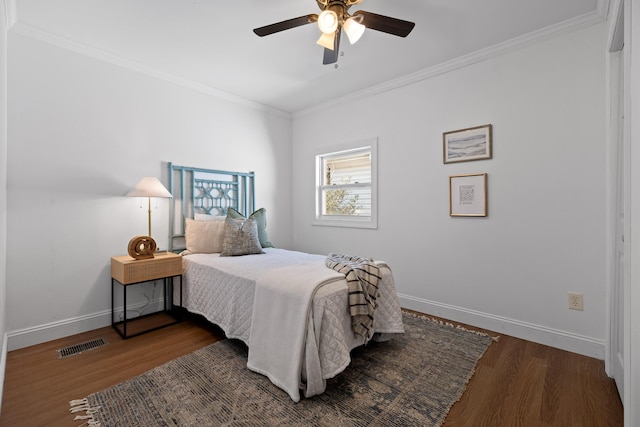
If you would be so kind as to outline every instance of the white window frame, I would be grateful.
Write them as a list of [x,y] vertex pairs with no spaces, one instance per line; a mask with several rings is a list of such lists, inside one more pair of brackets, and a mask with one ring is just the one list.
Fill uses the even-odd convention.
[[[324,226],[362,228],[368,228],[377,229],[377,137],[342,145],[315,155],[316,168],[316,175],[315,196],[316,204],[313,225]],[[323,215],[322,211],[323,201],[324,178],[323,159],[341,154],[346,154],[350,151],[356,152],[360,152],[369,148],[371,157],[371,216],[367,217],[346,215],[342,216],[329,215]]]

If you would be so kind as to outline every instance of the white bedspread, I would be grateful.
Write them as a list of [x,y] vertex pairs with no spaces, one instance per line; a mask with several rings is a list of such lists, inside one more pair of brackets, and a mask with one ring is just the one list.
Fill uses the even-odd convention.
[[[330,283],[344,279],[344,275],[327,268],[323,262],[314,262],[310,263],[275,269],[263,273],[257,281],[255,291],[247,368],[266,376],[276,385],[286,391],[296,403],[300,400],[300,388],[307,386],[301,384],[302,365],[305,352],[305,345],[308,340],[315,340],[314,334],[307,334],[309,325],[313,328],[311,302],[319,288]],[[318,343],[310,343],[314,348]],[[316,393],[312,390],[307,395]]]
[[[266,254],[235,257],[220,257],[216,254],[194,254],[183,257],[183,306],[191,312],[200,314],[223,329],[229,338],[237,338],[249,345],[250,340],[255,289],[257,279],[267,272],[293,265],[299,265],[317,262],[323,263],[327,256],[270,248],[264,248]],[[325,285],[317,289],[311,305],[312,327],[306,332],[313,337],[306,340],[302,368],[301,381],[307,384],[307,390],[315,390],[314,394],[324,392],[325,380],[333,377],[343,371],[350,363],[350,351],[363,343],[362,337],[356,336],[351,330],[351,323],[346,301],[348,297],[346,281],[339,280]],[[402,317],[391,270],[385,263],[379,263],[382,281],[374,325],[376,333],[403,333]],[[325,267],[328,272],[333,271]]]

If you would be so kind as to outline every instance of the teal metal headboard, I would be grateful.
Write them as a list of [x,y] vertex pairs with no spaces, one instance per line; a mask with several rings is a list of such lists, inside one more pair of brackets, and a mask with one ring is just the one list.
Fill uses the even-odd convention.
[[199,213],[226,216],[228,208],[233,208],[247,216],[255,210],[255,172],[236,172],[180,166],[169,163],[169,173],[168,188],[173,196],[171,203],[169,235],[169,251],[180,252],[186,248],[184,239],[185,231],[185,218],[193,218],[195,213]]

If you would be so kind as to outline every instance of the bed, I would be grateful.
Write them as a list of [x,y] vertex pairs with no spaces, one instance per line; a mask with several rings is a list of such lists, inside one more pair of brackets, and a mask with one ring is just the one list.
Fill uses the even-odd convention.
[[[366,343],[368,338],[353,333],[349,311],[347,283],[344,275],[326,266],[327,255],[311,254],[272,247],[266,232],[266,213],[264,209],[255,210],[254,185],[255,175],[251,172],[234,172],[178,166],[169,163],[169,189],[173,196],[170,214],[169,250],[183,254],[183,307],[190,312],[201,315],[224,331],[227,337],[242,340],[249,348],[247,367],[265,375],[275,384],[287,392],[293,401],[299,401],[301,389],[305,397],[321,394],[326,389],[326,380],[339,374],[350,364],[350,350]],[[379,273],[377,307],[373,322],[373,340],[382,341],[392,338],[393,334],[403,333],[402,317],[391,270],[385,262],[374,261],[375,267]],[[235,245],[229,242],[238,225],[250,224],[251,244]]]

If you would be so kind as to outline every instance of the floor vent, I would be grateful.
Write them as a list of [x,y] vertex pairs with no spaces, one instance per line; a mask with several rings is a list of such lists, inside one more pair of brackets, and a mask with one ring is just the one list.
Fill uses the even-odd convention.
[[65,358],[74,355],[78,354],[101,347],[106,346],[109,342],[105,339],[101,337],[96,339],[82,343],[70,346],[57,350],[56,350],[59,359]]

